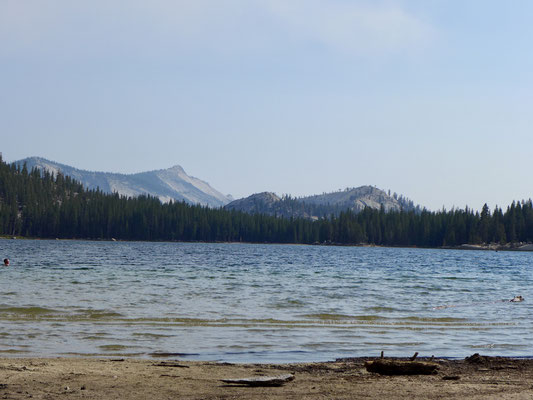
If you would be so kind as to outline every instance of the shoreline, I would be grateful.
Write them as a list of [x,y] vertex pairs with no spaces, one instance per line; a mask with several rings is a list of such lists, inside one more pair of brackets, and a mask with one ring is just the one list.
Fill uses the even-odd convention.
[[493,243],[487,244],[469,244],[467,243],[455,246],[447,246],[431,247],[392,245],[391,246],[361,243],[355,244],[333,243],[287,243],[265,242],[232,242],[216,241],[212,242],[204,241],[184,241],[154,240],[150,241],[142,240],[106,239],[68,238],[46,238],[15,236],[0,236],[0,240],[15,240],[56,241],[77,241],[100,242],[148,243],[181,243],[228,244],[269,245],[312,246],[339,247],[387,248],[385,249],[419,249],[442,250],[488,251],[533,252],[533,243],[515,243],[497,244]]
[[[365,361],[377,359],[368,357],[346,358],[330,362],[275,364],[237,364],[200,361],[128,359],[80,358],[0,357],[0,394],[3,398],[18,399],[34,398],[39,399],[65,398],[102,399],[120,398],[129,399],[164,399],[175,398],[198,399],[322,399],[326,398],[345,399],[357,398],[378,399],[398,398],[427,399],[447,398],[454,399],[504,399],[531,398],[533,394],[533,359],[474,356],[456,360],[440,358],[429,360],[438,365],[437,373],[429,375],[407,375],[389,376],[368,372],[365,367]],[[235,379],[284,375],[294,374],[294,380],[279,387],[250,387],[224,383],[222,379]],[[416,361],[428,361],[426,357]],[[385,360],[407,360],[395,358]]]

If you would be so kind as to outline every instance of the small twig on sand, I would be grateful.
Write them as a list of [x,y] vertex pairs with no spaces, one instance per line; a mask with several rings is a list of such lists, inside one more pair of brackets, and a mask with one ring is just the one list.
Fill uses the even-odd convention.
[[151,365],[154,366],[165,367],[184,368],[189,368],[189,366],[173,362],[159,362],[161,363],[153,364]]

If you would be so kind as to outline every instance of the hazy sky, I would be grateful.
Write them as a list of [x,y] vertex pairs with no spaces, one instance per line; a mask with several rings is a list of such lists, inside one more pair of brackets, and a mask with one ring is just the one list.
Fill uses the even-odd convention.
[[531,173],[533,157],[533,1],[448,0],[389,1],[328,0],[90,0],[0,0],[0,150],[8,162],[35,155],[84,169],[128,173],[167,168],[180,163],[188,173],[237,198],[261,191],[273,191],[279,194],[308,195],[368,184],[402,194],[431,209],[469,206],[479,210],[484,202],[505,207],[512,201],[533,197]]

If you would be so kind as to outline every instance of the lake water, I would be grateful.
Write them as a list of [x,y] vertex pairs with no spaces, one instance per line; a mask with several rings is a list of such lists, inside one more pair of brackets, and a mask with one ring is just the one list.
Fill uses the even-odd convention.
[[[410,356],[417,350],[421,356],[464,357],[476,352],[488,355],[532,356],[533,253],[382,248],[236,244],[55,241],[0,240],[0,258],[9,257],[13,266],[0,269],[0,356],[54,356],[165,357],[195,360],[216,360],[232,362],[273,362],[320,361],[353,356],[378,356],[382,350],[389,356]],[[525,302],[513,303],[505,301],[517,295],[525,296]]]

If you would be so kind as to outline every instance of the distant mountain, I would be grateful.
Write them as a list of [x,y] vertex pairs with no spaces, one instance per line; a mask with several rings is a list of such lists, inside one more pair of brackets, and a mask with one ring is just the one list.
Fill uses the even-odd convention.
[[385,211],[407,209],[415,208],[413,202],[395,194],[392,196],[384,191],[375,187],[367,185],[355,188],[350,188],[340,191],[305,197],[298,199],[306,204],[319,205],[331,205],[346,209],[350,209],[357,212],[362,210],[366,207],[377,209],[384,207]]
[[134,197],[144,194],[148,194],[158,198],[163,202],[167,202],[171,200],[182,201],[192,204],[199,204],[211,207],[221,207],[233,200],[230,196],[226,196],[211,187],[208,183],[196,178],[187,175],[181,166],[177,165],[168,169],[132,174],[124,174],[86,171],[38,157],[31,157],[14,163],[19,165],[26,163],[28,169],[37,168],[55,174],[60,172],[64,175],[72,177],[90,189],[100,188],[103,192],[111,193],[115,192],[125,196]]
[[420,209],[411,201],[395,194],[392,196],[384,191],[371,186],[362,186],[357,188],[350,188],[336,192],[297,198],[286,196],[282,198],[273,193],[265,192],[252,195],[246,198],[236,200],[226,205],[225,209],[242,211],[253,214],[258,213],[287,217],[299,217],[316,219],[334,214],[338,215],[341,211],[351,210],[355,212],[360,212],[366,207],[377,209],[383,207],[385,211],[396,210],[416,210]]

